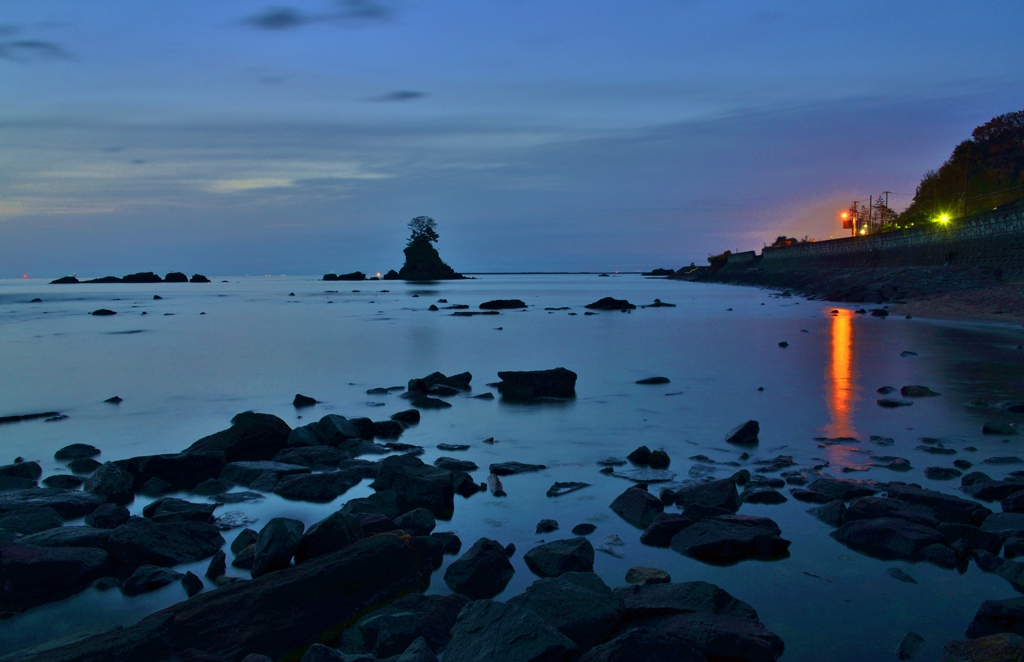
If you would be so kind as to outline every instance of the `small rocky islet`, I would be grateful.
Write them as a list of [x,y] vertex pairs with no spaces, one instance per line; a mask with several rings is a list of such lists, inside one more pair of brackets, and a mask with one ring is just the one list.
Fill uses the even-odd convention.
[[[537,579],[523,593],[501,603],[493,600],[512,579],[514,546],[483,537],[465,549],[457,534],[434,530],[453,515],[457,500],[487,491],[505,497],[499,477],[547,469],[518,459],[490,464],[487,482],[475,481],[476,463],[445,456],[424,464],[422,447],[396,441],[434,400],[468,394],[472,375],[434,373],[411,381],[400,395],[413,406],[381,421],[330,414],[295,429],[274,415],[243,411],[228,429],[200,439],[181,452],[98,463],[101,449],[81,442],[57,450],[55,460],[89,464],[81,489],[36,486],[43,473],[39,463],[22,460],[0,468],[0,569],[3,609],[17,613],[92,588],[136,596],[179,581],[189,598],[149,616],[134,626],[14,654],[11,660],[134,659],[239,659],[366,660],[476,660],[498,649],[507,660],[776,660],[784,653],[784,641],[765,627],[754,608],[707,582],[675,582],[658,568],[631,567],[622,586],[611,588],[594,571],[595,551],[622,557],[614,534],[595,548],[588,538],[596,526],[579,522],[563,537],[558,521],[540,518],[536,532],[558,538],[524,551],[523,560]],[[740,452],[734,462],[693,455],[694,467],[718,465],[735,469],[730,476],[675,482],[668,453],[639,446],[622,459],[601,460],[602,472],[633,482],[609,504],[610,511],[637,529],[638,540],[715,566],[787,558],[791,544],[775,520],[738,513],[744,504],[774,505],[793,499],[810,505],[808,513],[834,529],[830,537],[852,550],[878,559],[922,562],[962,572],[971,562],[1024,593],[1024,493],[1024,471],[997,480],[978,470],[959,474],[963,498],[904,482],[832,477],[823,465],[801,466],[789,455],[758,458],[760,424],[751,419],[724,435],[723,442]],[[967,640],[948,643],[947,649],[974,660],[972,651],[1017,651],[1024,646],[1024,598],[985,601],[966,630]],[[262,499],[267,492],[298,501],[329,503],[366,479],[375,493],[346,501],[339,510],[309,527],[291,518],[273,518],[256,531],[243,511],[224,511],[223,506]],[[500,372],[496,388],[504,400],[527,401],[575,397],[576,373],[560,369]],[[442,578],[454,595],[423,595],[444,554],[459,555]],[[547,496],[554,498],[589,486],[585,482],[555,482]],[[210,590],[196,574],[173,568],[206,560]],[[901,472],[906,459],[873,454],[876,466]],[[227,575],[226,535],[230,538],[231,566],[251,572],[251,581]],[[136,517],[125,508],[138,494],[156,498]],[[906,397],[935,397],[926,386],[902,388]],[[860,443],[848,438],[818,438],[821,447]],[[945,448],[952,440],[922,439],[922,448]],[[900,569],[886,571],[904,584],[917,581]],[[314,398],[296,396],[295,407],[312,407]],[[441,450],[464,451],[467,445],[441,443]],[[910,632],[899,648],[909,650],[917,637]],[[893,440],[872,436],[870,443],[889,447]],[[985,506],[1000,501],[1001,513]]]

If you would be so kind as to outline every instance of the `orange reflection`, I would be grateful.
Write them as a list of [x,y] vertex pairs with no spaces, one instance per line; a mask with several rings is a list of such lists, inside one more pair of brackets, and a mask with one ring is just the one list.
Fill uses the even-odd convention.
[[828,437],[856,437],[856,431],[852,423],[853,403],[857,400],[853,360],[853,311],[846,309],[839,309],[838,313],[832,314],[831,333],[831,361],[827,375],[826,391],[827,403],[831,416],[831,424],[825,428]]

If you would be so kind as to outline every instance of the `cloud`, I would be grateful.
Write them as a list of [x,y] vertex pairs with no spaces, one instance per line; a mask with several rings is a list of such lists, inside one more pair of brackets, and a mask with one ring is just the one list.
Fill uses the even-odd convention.
[[66,59],[72,58],[71,54],[55,43],[37,40],[16,40],[14,41],[0,41],[0,59],[18,62],[28,62],[45,60]]
[[423,92],[406,90],[401,90],[389,93],[368,99],[369,101],[378,102],[399,102],[410,101],[425,97],[427,94]]
[[338,0],[336,9],[319,14],[306,13],[297,8],[280,6],[270,7],[261,13],[242,20],[243,24],[260,29],[272,31],[284,31],[318,23],[336,23],[351,26],[392,20],[397,13],[394,7],[377,0]]

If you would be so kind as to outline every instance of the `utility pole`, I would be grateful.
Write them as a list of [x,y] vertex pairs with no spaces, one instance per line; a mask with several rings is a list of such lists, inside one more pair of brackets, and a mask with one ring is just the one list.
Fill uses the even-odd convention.
[[869,196],[869,205],[868,209],[869,213],[868,220],[868,224],[869,232],[873,232],[873,196]]
[[[887,215],[889,210],[888,203],[888,195],[892,192],[888,191],[884,191],[885,199],[885,205],[883,210],[883,214]],[[883,223],[887,221],[887,218],[882,218]]]
[[857,236],[857,223],[859,215],[859,210],[858,206],[860,201],[853,201],[853,236]]

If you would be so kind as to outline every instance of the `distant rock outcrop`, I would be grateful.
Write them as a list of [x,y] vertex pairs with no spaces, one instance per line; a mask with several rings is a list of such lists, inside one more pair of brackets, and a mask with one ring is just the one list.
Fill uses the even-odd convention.
[[339,275],[333,273],[325,274],[323,278],[324,281],[362,281],[366,279],[366,274],[359,271]]
[[[441,260],[438,252],[432,244],[437,241],[439,237],[436,231],[436,222],[432,218],[425,216],[413,218],[408,224],[411,231],[407,246],[404,250],[406,262],[396,276],[401,279],[417,281],[428,280],[440,280],[463,279],[462,275],[456,272]],[[390,279],[390,272],[383,279]]]
[[164,282],[171,283],[185,283],[190,282],[188,278],[184,273],[180,272],[170,272],[164,277]]

